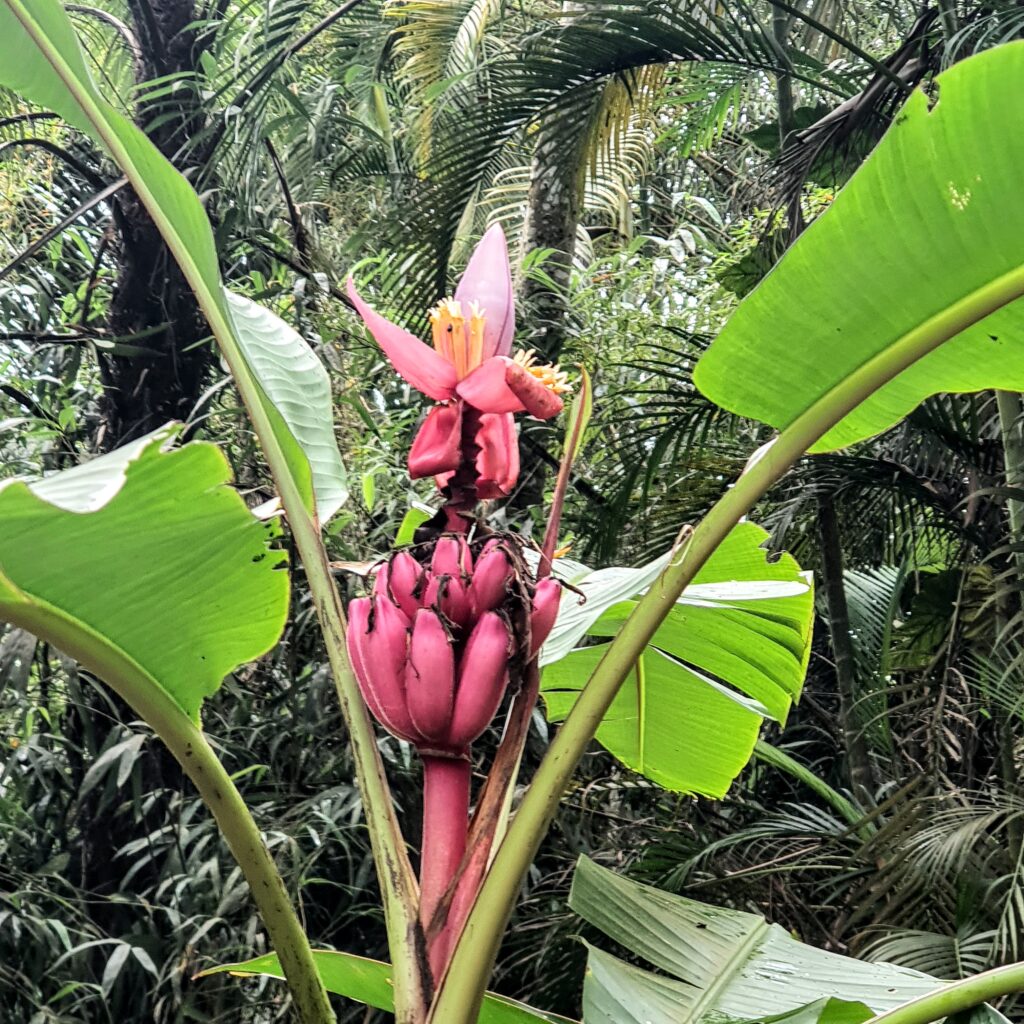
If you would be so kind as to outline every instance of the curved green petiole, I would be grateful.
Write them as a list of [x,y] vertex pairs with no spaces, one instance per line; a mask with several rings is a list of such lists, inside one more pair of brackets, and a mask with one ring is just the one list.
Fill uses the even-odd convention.
[[301,1019],[309,1024],[326,1024],[334,1019],[303,930],[272,857],[244,801],[200,729],[201,700],[218,689],[226,673],[273,648],[287,619],[289,588],[283,552],[267,547],[277,527],[256,521],[230,483],[230,467],[218,448],[198,442],[170,452],[163,449],[176,430],[166,427],[119,450],[39,481],[5,481],[0,488],[0,619],[53,643],[113,688],[157,733],[198,788],[242,869],[291,983]]
[[[1018,257],[1003,271],[919,322],[887,346],[870,356],[813,400],[748,467],[746,472],[704,518],[638,604],[601,660],[549,748],[496,855],[451,961],[449,971],[434,1001],[429,1019],[437,1024],[473,1024],[515,897],[576,767],[621,686],[662,621],[711,554],[755,503],[809,450],[834,427],[889,382],[963,332],[1024,296],[1024,267]],[[1017,43],[1002,69],[1010,80],[1018,82],[1024,60],[1024,49]]]

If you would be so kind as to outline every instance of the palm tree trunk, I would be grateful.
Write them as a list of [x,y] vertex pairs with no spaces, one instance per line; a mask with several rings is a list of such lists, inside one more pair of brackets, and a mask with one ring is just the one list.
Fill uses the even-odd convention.
[[[779,73],[776,77],[776,99],[777,97],[780,152],[785,151],[792,142],[791,133],[795,126],[795,100],[793,90],[793,77],[787,73]],[[801,203],[802,196],[801,189],[795,189],[788,199],[787,206],[788,245],[793,245],[805,227]],[[781,64],[787,64],[786,47],[787,38],[792,22],[792,15],[779,8],[774,8],[772,14],[772,28]]]
[[[133,192],[126,191],[115,206],[115,222],[118,229],[118,277],[111,303],[110,328],[114,336],[139,336],[138,345],[155,353],[147,358],[101,357],[101,371],[105,390],[103,446],[107,451],[172,419],[185,419],[199,398],[213,357],[211,346],[202,342],[210,334],[188,285],[149,216]],[[180,75],[182,87],[175,91],[172,110],[166,95],[154,105],[141,103],[135,118],[161,152],[184,172],[196,169],[203,159],[192,143],[202,127],[200,102],[195,83],[201,44],[194,26],[197,16],[194,0],[130,0],[129,5],[141,54],[136,72],[140,82],[163,76]],[[161,119],[155,128],[147,130],[158,114]]]
[[558,361],[566,338],[567,299],[583,199],[582,131],[568,133],[564,114],[540,127],[533,160],[523,243],[525,253],[548,250],[551,254],[542,266],[548,281],[526,276],[519,289],[519,301],[530,313],[531,330],[530,344],[545,361]]
[[[596,93],[588,93],[586,105],[581,102],[577,117],[568,118],[563,111],[541,124],[532,163],[531,178],[522,247],[525,255],[539,250],[551,253],[543,265],[544,279],[523,277],[517,298],[520,309],[525,311],[530,327],[528,346],[537,352],[542,362],[558,362],[567,336],[566,322],[571,275],[583,202],[586,128]],[[541,504],[547,472],[545,463],[532,455],[531,443],[542,444],[551,427],[527,422],[523,426],[521,463],[524,469],[519,487],[510,504],[517,509],[528,509]]]
[[[853,794],[866,807],[873,806],[875,785],[868,747],[863,732],[858,726],[856,710],[857,690],[854,654],[844,580],[844,563],[840,532],[833,497],[828,495],[819,498],[818,524],[821,543],[821,571],[828,615],[839,702],[839,725],[844,749],[847,774]],[[780,151],[791,143],[795,107],[790,74],[778,74],[776,86],[779,121]],[[789,198],[787,213],[789,245],[793,244],[804,229],[800,190]],[[776,8],[773,12],[773,32],[781,56],[784,50],[791,19],[786,12]]]

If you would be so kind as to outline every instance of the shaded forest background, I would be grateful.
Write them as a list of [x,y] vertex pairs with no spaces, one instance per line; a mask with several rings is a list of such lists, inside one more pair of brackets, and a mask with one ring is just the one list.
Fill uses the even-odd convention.
[[[736,305],[867,157],[908,92],[966,55],[1024,35],[1024,12],[1016,2],[615,2],[350,0],[338,7],[294,0],[110,0],[99,6],[67,4],[101,83],[197,188],[213,221],[225,279],[281,314],[314,345],[331,371],[351,497],[330,528],[331,554],[340,564],[384,555],[408,513],[432,500],[430,482],[409,486],[402,460],[423,410],[367,338],[342,293],[351,270],[391,315],[419,331],[488,223],[501,220],[518,257],[519,342],[564,365],[585,364],[595,381],[596,416],[566,511],[574,556],[594,565],[637,564],[663,551],[684,523],[696,522],[770,432],[710,405],[690,384],[693,362]],[[1024,957],[1024,798],[1020,786],[1024,445],[1018,394],[933,397],[889,433],[840,454],[809,458],[772,493],[757,516],[818,580],[818,626],[805,697],[785,728],[766,732],[770,745],[720,803],[662,792],[594,747],[537,861],[500,960],[497,988],[562,1013],[577,1014],[586,930],[564,904],[573,864],[580,853],[671,891],[764,914],[812,944],[955,978]],[[18,630],[0,636],[0,1017],[13,1022],[275,1021],[288,1016],[282,988],[223,977],[193,982],[196,970],[258,951],[263,936],[244,883],[198,798],[143,724],[69,660]],[[178,418],[228,452],[240,490],[253,506],[270,497],[267,471],[203,319],[157,232],[123,181],[83,135],[0,92],[0,475],[59,470]],[[301,572],[296,573],[289,628],[274,654],[236,674],[206,706],[205,723],[268,836],[317,944],[383,958],[386,949],[375,878],[343,730]],[[530,510],[551,486],[559,428],[533,422],[523,430],[520,490],[494,514],[509,528],[537,532]],[[419,777],[408,749],[382,738],[400,805],[414,809]],[[535,762],[548,737],[539,716],[528,756]]]

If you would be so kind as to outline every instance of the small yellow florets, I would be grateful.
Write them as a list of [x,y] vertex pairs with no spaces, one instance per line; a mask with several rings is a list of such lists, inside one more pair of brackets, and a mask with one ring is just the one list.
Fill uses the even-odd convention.
[[568,382],[568,374],[560,369],[557,364],[537,364],[535,353],[521,350],[513,356],[513,361],[522,367],[535,377],[547,388],[557,394],[571,393],[572,387]]

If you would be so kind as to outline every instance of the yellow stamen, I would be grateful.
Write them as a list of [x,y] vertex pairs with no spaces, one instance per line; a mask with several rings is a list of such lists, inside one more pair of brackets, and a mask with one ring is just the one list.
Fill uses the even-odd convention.
[[467,366],[468,370],[474,369],[480,365],[483,359],[483,340],[485,320],[484,312],[475,301],[469,304],[470,312],[468,339],[468,353]]
[[437,351],[456,367],[457,373],[462,376],[460,365],[460,355],[464,355],[465,345],[463,320],[460,303],[452,298],[445,298],[431,310],[429,316],[434,346]]
[[463,313],[460,302],[452,298],[446,298],[430,311],[429,317],[432,329],[434,348],[455,367],[458,379],[462,379],[482,363],[485,313],[475,302],[469,303],[468,323]]
[[571,393],[572,387],[568,382],[568,374],[560,369],[559,364],[538,364],[536,360],[536,353],[519,350],[512,360],[535,377],[547,388],[556,394]]

